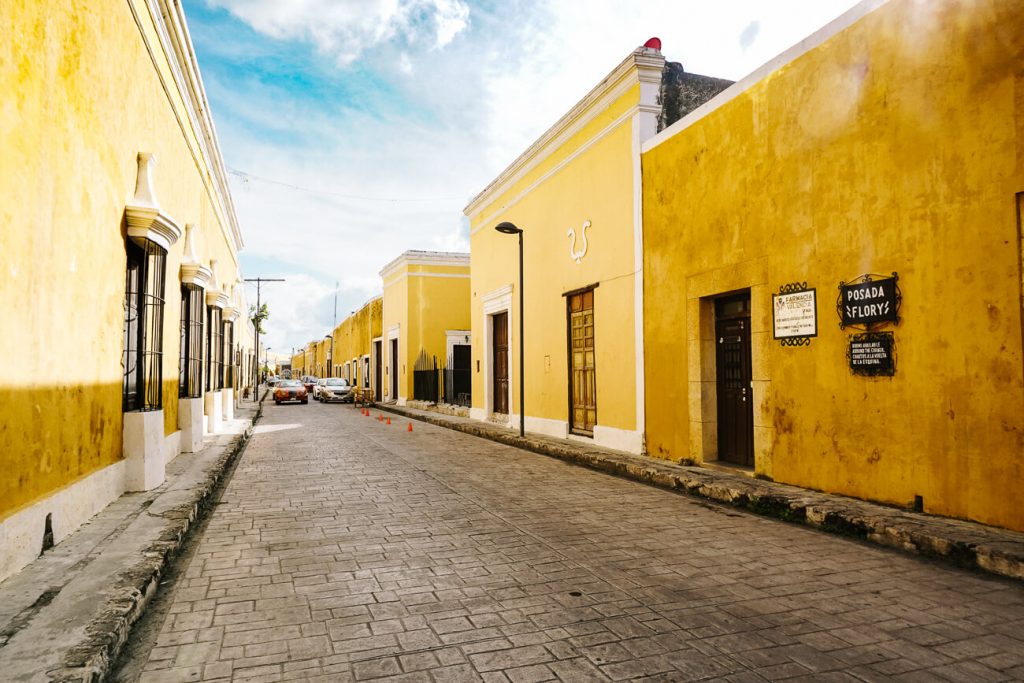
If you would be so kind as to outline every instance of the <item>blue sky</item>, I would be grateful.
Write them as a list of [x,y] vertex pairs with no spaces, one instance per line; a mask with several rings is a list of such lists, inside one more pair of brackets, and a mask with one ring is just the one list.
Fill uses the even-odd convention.
[[246,244],[240,257],[246,277],[285,277],[288,281],[264,287],[271,314],[266,342],[274,354],[322,337],[332,327],[335,293],[339,320],[380,291],[379,269],[406,249],[468,250],[468,229],[461,208],[627,55],[653,35],[662,38],[665,57],[692,72],[737,80],[852,7],[853,0],[721,0],[716,3],[664,0],[182,0],[216,126]]

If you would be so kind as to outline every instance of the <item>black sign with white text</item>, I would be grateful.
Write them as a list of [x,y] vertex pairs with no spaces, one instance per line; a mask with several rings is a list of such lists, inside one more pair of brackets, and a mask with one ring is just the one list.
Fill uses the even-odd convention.
[[870,325],[883,322],[896,322],[898,318],[898,303],[896,277],[891,277],[852,284],[841,284],[840,289],[840,302],[841,326]]
[[855,375],[878,376],[893,376],[895,372],[894,345],[894,335],[890,332],[879,332],[854,335],[850,338],[848,356],[851,370]]

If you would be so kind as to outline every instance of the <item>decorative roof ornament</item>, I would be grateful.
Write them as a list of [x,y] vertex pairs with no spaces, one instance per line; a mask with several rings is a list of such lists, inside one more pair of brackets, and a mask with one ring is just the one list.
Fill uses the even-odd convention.
[[156,159],[150,152],[139,152],[138,157],[137,181],[134,198],[124,207],[128,226],[127,231],[129,238],[138,241],[148,240],[158,245],[166,251],[181,237],[182,230],[174,220],[162,212],[152,186],[152,169]]
[[220,290],[216,272],[217,259],[210,259],[210,266],[211,276],[206,295],[206,301],[208,306],[224,309],[228,302],[228,298],[226,294]]
[[211,279],[212,272],[198,261],[195,249],[194,239],[195,225],[190,223],[185,225],[185,241],[179,278],[182,284],[190,284],[205,288]]
[[645,48],[656,50],[660,52],[662,48],[662,43],[659,37],[652,37],[646,41],[643,46]]

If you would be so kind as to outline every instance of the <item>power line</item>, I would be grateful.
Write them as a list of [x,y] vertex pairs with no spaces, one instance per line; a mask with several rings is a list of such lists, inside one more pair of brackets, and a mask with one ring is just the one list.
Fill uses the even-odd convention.
[[234,175],[246,183],[254,180],[287,188],[298,191],[353,200],[387,202],[426,202],[455,201],[461,199],[460,197],[405,198],[385,197],[374,197],[354,195],[304,187],[256,175],[228,167],[229,174]]

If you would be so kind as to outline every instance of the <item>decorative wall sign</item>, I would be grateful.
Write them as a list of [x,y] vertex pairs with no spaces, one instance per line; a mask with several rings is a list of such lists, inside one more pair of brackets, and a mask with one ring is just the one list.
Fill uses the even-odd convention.
[[773,312],[773,336],[785,346],[796,346],[809,345],[811,337],[817,337],[816,288],[807,288],[807,282],[797,282],[781,286],[778,294],[772,294]]
[[865,330],[869,330],[878,325],[890,322],[899,323],[899,310],[902,298],[898,285],[898,276],[895,272],[890,276],[882,276],[869,274],[863,275],[848,283],[842,281],[839,286],[839,297],[837,304],[841,328],[852,326]]
[[587,218],[581,226],[582,248],[578,250],[576,248],[576,233],[575,228],[570,228],[567,232],[570,242],[570,256],[578,265],[587,253],[588,247],[588,242],[586,232],[591,225],[591,221]]
[[894,336],[892,332],[869,332],[851,336],[849,341],[848,358],[851,371],[856,375],[869,376],[893,376],[895,372],[895,351]]

